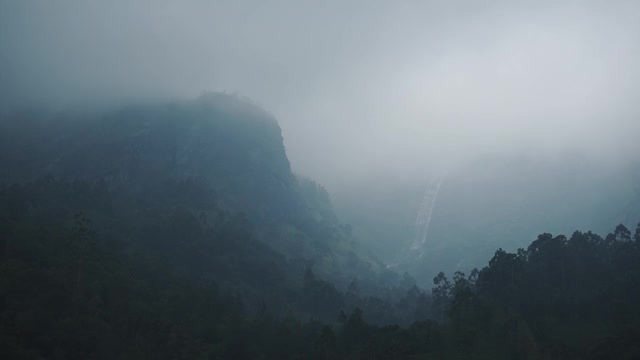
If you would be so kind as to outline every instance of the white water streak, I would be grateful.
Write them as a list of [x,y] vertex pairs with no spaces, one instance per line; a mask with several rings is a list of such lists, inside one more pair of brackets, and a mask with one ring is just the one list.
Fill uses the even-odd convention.
[[420,252],[419,256],[422,256],[423,247],[427,240],[428,230],[431,222],[432,216],[440,189],[445,177],[444,172],[434,178],[428,185],[425,191],[421,205],[418,211],[415,224],[416,236],[410,250]]

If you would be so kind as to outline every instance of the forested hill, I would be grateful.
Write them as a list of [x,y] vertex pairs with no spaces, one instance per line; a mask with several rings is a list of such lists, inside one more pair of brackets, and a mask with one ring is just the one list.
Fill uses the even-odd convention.
[[[221,289],[213,282],[201,281],[141,254],[123,252],[119,247],[98,240],[89,220],[77,215],[69,225],[53,222],[37,211],[33,198],[46,195],[36,190],[44,185],[36,184],[29,197],[15,195],[28,188],[16,186],[0,191],[0,356],[11,359],[420,359],[637,359],[640,354],[640,293],[637,285],[640,278],[640,226],[633,233],[621,225],[604,238],[590,232],[576,232],[569,238],[542,234],[527,248],[511,254],[499,249],[483,270],[454,274],[452,282],[442,273],[434,278],[435,286],[429,295],[413,287],[396,303],[362,295],[356,283],[341,292],[306,270],[301,291],[289,288],[289,295],[279,301],[293,300],[309,311],[319,311],[334,319],[321,322],[294,315],[275,316],[271,308],[247,309],[242,298]],[[188,255],[196,268],[208,254],[196,258],[187,248],[212,249],[234,260],[238,253],[256,245],[243,232],[247,225],[234,219],[215,223],[207,228],[210,242],[206,246],[196,232],[185,233],[172,245],[175,256]],[[277,275],[262,272],[259,280],[267,287],[277,286]],[[372,320],[401,321],[404,314],[403,325],[376,326]],[[176,230],[172,223],[162,230]],[[264,248],[261,257],[271,258]],[[66,187],[57,182],[48,187]],[[237,248],[231,241],[241,242]]]
[[89,220],[98,240],[108,244],[118,244],[124,251],[154,258],[199,281],[215,281],[230,292],[239,294],[254,307],[264,303],[276,312],[300,310],[299,300],[291,299],[290,289],[300,288],[306,269],[341,288],[358,279],[363,290],[372,293],[394,283],[394,277],[376,260],[358,251],[356,241],[335,216],[327,192],[312,180],[294,176],[287,158],[279,125],[272,116],[248,100],[234,95],[211,93],[194,100],[134,105],[113,110],[89,111],[72,110],[53,114],[35,111],[26,111],[2,118],[0,136],[0,180],[12,205],[8,214],[27,214],[45,222],[69,225],[77,212]]
[[434,277],[431,291],[420,289],[409,274],[398,275],[362,252],[348,225],[341,224],[322,185],[292,174],[276,121],[257,106],[233,95],[211,94],[194,101],[129,106],[118,110],[49,114],[31,111],[3,117],[0,130],[0,329],[0,359],[522,359],[637,359],[640,354],[640,266],[640,227],[632,231],[621,225],[604,238],[590,232],[576,232],[571,236],[542,234],[526,248],[511,254],[499,249],[483,269]]
[[146,189],[168,179],[197,179],[205,182],[217,193],[217,201],[224,207],[262,217],[281,218],[300,211],[303,206],[296,194],[295,180],[285,153],[280,129],[275,120],[262,109],[246,100],[226,94],[211,93],[192,101],[130,106],[115,110],[89,113],[73,110],[52,115],[26,112],[17,114],[3,122],[1,148],[3,168],[11,170],[2,173],[2,180],[9,182],[29,180],[48,175],[58,178],[87,179],[103,179],[107,184],[137,190]]

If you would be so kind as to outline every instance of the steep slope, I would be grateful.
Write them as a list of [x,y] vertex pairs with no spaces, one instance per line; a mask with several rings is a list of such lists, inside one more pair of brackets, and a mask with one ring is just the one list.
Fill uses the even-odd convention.
[[5,169],[0,178],[6,184],[19,183],[26,184],[9,192],[30,199],[32,210],[47,218],[63,221],[81,209],[93,222],[98,234],[107,241],[115,240],[130,250],[160,258],[200,281],[214,280],[256,301],[275,296],[270,303],[285,304],[296,302],[288,290],[301,285],[305,269],[310,268],[320,277],[344,288],[354,278],[362,279],[365,290],[377,286],[382,267],[378,262],[358,251],[356,242],[336,218],[326,192],[311,180],[294,177],[287,159],[279,126],[273,117],[246,99],[224,94],[207,94],[194,101],[131,106],[119,110],[88,113],[72,112],[54,116],[25,112],[3,120],[0,165]]
[[[237,97],[220,94],[210,94],[191,102],[128,107],[121,110],[99,114],[66,114],[45,122],[36,119],[29,128],[21,128],[23,138],[13,139],[19,146],[4,141],[7,152],[3,164],[12,170],[7,180],[18,180],[46,175],[86,179],[100,177],[111,183],[129,186],[142,186],[151,179],[166,178],[180,179],[197,178],[205,180],[212,185],[228,207],[238,211],[246,211],[260,216],[281,217],[300,206],[294,195],[295,182],[283,147],[280,129],[274,119],[258,107]],[[5,162],[22,157],[20,170]],[[16,137],[7,131],[2,132],[7,136]],[[13,121],[25,121],[19,117]],[[23,124],[11,124],[19,128]]]

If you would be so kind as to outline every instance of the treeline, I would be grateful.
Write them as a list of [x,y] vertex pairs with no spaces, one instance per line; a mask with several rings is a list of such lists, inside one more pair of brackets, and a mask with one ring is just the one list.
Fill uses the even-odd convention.
[[[376,279],[372,271],[361,271],[361,276],[344,279],[342,286],[332,283],[317,274],[313,258],[305,258],[302,252],[295,257],[282,255],[270,243],[257,238],[254,223],[243,213],[235,213],[218,207],[216,192],[199,179],[161,180],[148,179],[144,189],[131,190],[131,186],[114,185],[104,180],[71,180],[58,179],[48,176],[32,182],[0,187],[0,216],[6,219],[27,219],[44,225],[73,226],[72,218],[81,210],[84,217],[91,219],[95,240],[106,248],[116,250],[126,255],[138,255],[169,267],[175,272],[197,283],[216,282],[224,292],[240,296],[251,311],[256,311],[264,305],[275,315],[293,313],[297,316],[308,316],[332,322],[340,309],[350,310],[360,307],[366,310],[368,320],[377,323],[409,323],[414,321],[415,306],[424,306],[425,294],[415,287],[415,280],[407,274],[401,277],[391,271],[383,271]],[[337,246],[335,237],[328,236],[323,240],[319,234],[331,233],[322,222],[298,221],[298,227],[314,237],[291,238],[300,241],[327,242],[316,246]],[[363,263],[354,255],[346,263],[355,268],[352,272],[356,274]],[[338,277],[346,278],[337,267],[331,270]],[[335,252],[324,256],[339,256]]]
[[[169,267],[138,254],[126,255],[97,241],[87,219],[77,215],[71,227],[42,223],[31,217],[3,217],[1,227],[3,242],[0,269],[0,320],[0,354],[7,359],[227,359],[333,359],[348,355],[378,358],[441,350],[442,334],[436,322],[415,323],[405,330],[397,326],[379,327],[367,324],[359,307],[349,314],[334,310],[335,322],[329,323],[292,316],[275,317],[266,306],[256,311],[248,311],[239,297],[224,295],[214,283],[196,283],[192,279],[178,275]],[[308,271],[304,276],[305,296],[310,305],[327,309],[344,304],[337,290]],[[328,302],[327,293],[333,294],[337,302]]]
[[0,187],[0,331],[3,350],[13,358],[181,358],[194,358],[194,354],[224,354],[223,358],[242,358],[233,352],[251,348],[247,344],[236,345],[251,334],[256,321],[268,323],[264,336],[272,336],[272,328],[284,320],[300,328],[292,332],[311,338],[320,325],[315,319],[335,324],[341,309],[349,313],[358,306],[366,310],[369,321],[375,323],[413,322],[418,297],[424,301],[426,296],[415,287],[404,296],[413,279],[408,278],[396,288],[382,287],[378,298],[355,279],[344,291],[313,274],[312,263],[287,259],[253,236],[253,226],[244,214],[225,211],[216,207],[216,193],[197,179],[155,182],[150,179],[144,191],[115,186],[104,180],[64,180],[46,177],[33,182]]
[[543,233],[525,249],[519,249],[515,254],[498,250],[487,266],[478,273],[475,281],[464,278],[462,274],[457,273],[452,284],[443,278],[434,291],[449,299],[447,309],[451,339],[455,339],[457,349],[462,352],[497,354],[518,358],[587,359],[635,359],[640,355],[640,243],[640,223],[633,234],[624,225],[618,225],[614,232],[603,238],[593,233],[576,231],[570,238]]
[[[397,279],[399,284],[371,296],[356,279],[343,290],[317,276],[308,264],[292,264],[252,237],[250,222],[240,214],[197,212],[199,206],[205,209],[216,193],[193,180],[168,183],[160,191],[176,198],[175,204],[157,203],[154,196],[131,198],[102,182],[65,181],[47,178],[29,184],[6,186],[0,192],[0,354],[6,359],[410,359],[425,358],[448,359],[632,359],[640,355],[640,226],[633,233],[621,225],[604,238],[592,233],[575,232],[570,238],[543,234],[528,247],[511,254],[499,249],[484,269],[469,274],[457,273],[450,279],[439,273],[429,294],[412,285],[412,278]],[[181,207],[179,202],[189,200],[190,210]],[[73,213],[91,204],[84,214]]]

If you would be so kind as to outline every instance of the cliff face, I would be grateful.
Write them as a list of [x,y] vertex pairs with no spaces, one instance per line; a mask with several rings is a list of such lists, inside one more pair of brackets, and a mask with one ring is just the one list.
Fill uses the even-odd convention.
[[[209,274],[217,280],[245,279],[249,288],[255,288],[254,280],[268,273],[267,269],[279,269],[274,279],[298,282],[306,268],[311,267],[321,276],[343,285],[355,278],[370,278],[373,284],[380,264],[360,252],[347,227],[339,224],[325,190],[311,180],[295,178],[285,152],[280,128],[274,118],[257,106],[239,97],[223,94],[209,94],[192,101],[130,106],[116,110],[88,113],[75,112],[52,116],[34,113],[25,113],[6,118],[0,125],[0,166],[6,170],[0,176],[0,184],[36,182],[24,191],[28,193],[42,187],[46,195],[31,196],[38,211],[62,221],[63,215],[51,215],[81,210],[93,220],[100,233],[124,240],[135,251],[170,258],[177,266],[198,274]],[[198,244],[184,245],[187,238],[200,239]],[[198,271],[192,269],[195,259],[201,257]],[[185,251],[179,258],[175,255],[177,251]],[[252,271],[261,264],[261,271]]]
[[301,200],[296,196],[295,183],[285,151],[279,126],[271,116],[256,106],[238,97],[222,94],[208,94],[194,101],[156,105],[135,106],[100,114],[66,116],[62,119],[36,120],[33,115],[24,114],[13,120],[21,124],[5,124],[3,131],[8,138],[2,165],[11,171],[1,175],[6,182],[19,181],[49,175],[60,178],[88,179],[101,178],[113,185],[142,190],[161,180],[195,178],[206,182],[216,191],[221,208],[249,213],[256,218],[282,218],[301,209]]

